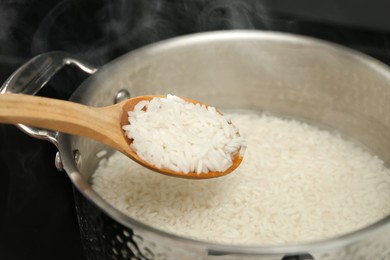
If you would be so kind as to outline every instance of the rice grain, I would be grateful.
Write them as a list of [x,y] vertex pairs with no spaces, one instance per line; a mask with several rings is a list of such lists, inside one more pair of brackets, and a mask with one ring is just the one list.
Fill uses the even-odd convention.
[[[116,208],[134,218],[156,228],[179,235],[212,242],[232,244],[261,245],[295,243],[332,237],[359,229],[383,218],[390,214],[390,173],[381,160],[365,151],[357,144],[345,140],[338,135],[295,120],[288,120],[266,115],[248,114],[231,114],[232,120],[246,140],[248,145],[243,162],[237,170],[226,176],[205,181],[185,180],[153,173],[118,153],[103,161],[93,176],[93,189]],[[205,162],[199,158],[195,168],[203,168]]]

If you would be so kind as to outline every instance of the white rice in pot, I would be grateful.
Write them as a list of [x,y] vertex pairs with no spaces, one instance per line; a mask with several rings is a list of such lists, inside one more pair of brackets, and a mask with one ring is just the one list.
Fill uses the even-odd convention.
[[155,228],[179,235],[196,239],[220,243],[250,245],[262,245],[296,243],[328,238],[359,229],[390,215],[390,173],[382,161],[368,153],[357,144],[345,140],[338,135],[294,120],[288,120],[266,115],[248,114],[231,114],[233,123],[240,129],[240,134],[246,139],[247,147],[243,162],[237,170],[227,176],[206,180],[192,180],[169,177],[148,170],[117,152],[107,160],[102,160],[92,179],[93,189],[117,209],[130,216]]

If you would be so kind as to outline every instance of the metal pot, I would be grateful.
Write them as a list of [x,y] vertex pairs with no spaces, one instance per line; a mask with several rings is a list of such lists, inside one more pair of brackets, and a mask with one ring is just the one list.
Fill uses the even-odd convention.
[[[12,75],[3,86],[2,91],[34,94],[64,65],[75,65],[91,75],[74,93],[70,100],[94,106],[107,106],[131,96],[150,94],[171,93],[203,101],[222,109],[245,109],[265,111],[310,121],[338,130],[343,134],[359,141],[385,162],[390,163],[390,70],[378,61],[349,49],[322,41],[299,36],[278,33],[253,31],[231,31],[196,34],[172,39],[148,46],[127,54],[98,69],[91,67],[63,52],[54,52],[41,55],[31,60]],[[113,152],[104,145],[85,138],[20,126],[24,131],[36,137],[50,140],[58,146],[57,167],[62,165],[74,185],[75,198],[84,246],[89,259],[273,259],[314,259],[318,260],[333,259],[390,259],[390,216],[366,228],[338,237],[309,243],[274,246],[241,246],[216,244],[193,240],[167,233],[145,225],[121,213],[106,202],[90,188],[89,180],[100,159],[95,155],[105,149],[108,157]]]

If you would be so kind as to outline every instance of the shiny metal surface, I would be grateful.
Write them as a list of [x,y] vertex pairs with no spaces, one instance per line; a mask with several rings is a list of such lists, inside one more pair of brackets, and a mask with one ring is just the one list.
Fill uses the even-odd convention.
[[[68,65],[72,65],[77,67],[86,73],[91,74],[95,73],[97,69],[87,64],[82,63],[74,58],[69,54],[64,52],[57,51],[39,55],[27,62],[10,76],[5,82],[1,88],[0,93],[4,93],[8,92],[34,95],[42,88],[46,85],[46,84],[59,70]],[[49,141],[58,147],[57,138],[57,133],[52,131],[30,127],[19,123],[18,127],[27,134],[38,139],[41,139]]]
[[[247,32],[225,32],[223,33],[209,33],[179,38],[150,46],[124,56],[105,66],[96,74],[85,82],[73,97],[74,101],[95,105],[108,105],[106,96],[114,96],[119,89],[128,89],[134,96],[148,94],[169,93],[194,98],[223,109],[246,109],[272,113],[306,120],[325,127],[337,130],[345,136],[359,141],[386,162],[390,162],[390,70],[375,60],[345,48],[324,42],[298,36],[275,33]],[[365,256],[375,259],[390,257],[389,244],[386,234],[390,231],[390,218],[365,229],[342,237],[306,244],[266,247],[243,247],[216,245],[184,239],[145,227],[123,215],[116,214],[119,222],[136,230],[145,237],[145,241],[153,241],[164,244],[169,247],[183,248],[205,259],[213,259],[213,254],[220,259],[280,259],[287,254],[309,253],[317,259],[354,259]],[[87,154],[91,147],[75,137],[71,144],[81,149],[86,148],[83,154]],[[88,166],[88,170],[81,170],[84,179],[88,180],[94,169]],[[113,208],[106,207],[105,211],[112,215]]]
[[122,90],[119,90],[115,97],[114,102],[116,104],[128,99],[132,97],[131,96],[128,90],[124,89],[120,89]]
[[58,171],[62,171],[64,170],[61,158],[60,153],[57,151],[55,155],[55,159],[54,162],[55,166]]
[[[111,104],[119,90],[126,89],[134,96],[152,94],[165,94],[170,93],[199,100],[219,108],[223,111],[234,109],[252,110],[305,120],[322,127],[337,130],[343,135],[359,142],[387,163],[390,162],[390,71],[388,67],[369,57],[343,47],[314,39],[281,33],[242,31],[204,33],[177,38],[148,46],[123,56],[106,65],[83,83],[70,100],[94,106],[106,106]],[[59,134],[58,139],[60,152],[64,167],[74,184],[85,197],[96,205],[116,222],[119,239],[115,240],[116,245],[129,250],[139,259],[149,259],[150,254],[165,259],[279,259],[293,255],[302,256],[309,255],[318,260],[390,259],[390,241],[387,236],[390,231],[390,216],[366,228],[339,237],[308,243],[277,246],[246,246],[224,245],[196,241],[166,233],[144,225],[124,215],[105,202],[90,188],[89,181],[100,160],[96,155],[100,150],[110,150],[101,144],[87,139]],[[77,168],[73,156],[73,149],[78,149],[83,156],[83,162]],[[114,259],[122,259],[126,256],[112,250]],[[126,245],[126,237],[132,242]]]

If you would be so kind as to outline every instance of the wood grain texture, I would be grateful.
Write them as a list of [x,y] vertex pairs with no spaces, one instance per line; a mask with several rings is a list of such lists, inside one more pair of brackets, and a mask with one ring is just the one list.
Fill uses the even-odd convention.
[[[143,100],[150,100],[155,97],[164,97],[162,96],[141,96],[130,99],[114,105],[100,108],[96,107],[92,107],[73,102],[35,96],[18,94],[2,94],[0,97],[0,122],[10,124],[21,124],[87,137],[99,141],[114,148],[140,164],[154,171],[164,174],[176,177],[195,179],[204,179],[218,177],[228,174],[238,167],[243,159],[238,152],[233,160],[233,165],[224,172],[213,172],[197,174],[196,172],[186,174],[181,172],[177,172],[167,169],[158,168],[141,159],[134,151],[130,149],[131,140],[125,136],[122,126],[129,124],[127,112],[133,110],[136,104]],[[203,103],[188,99],[184,99],[188,102],[201,104]]]

